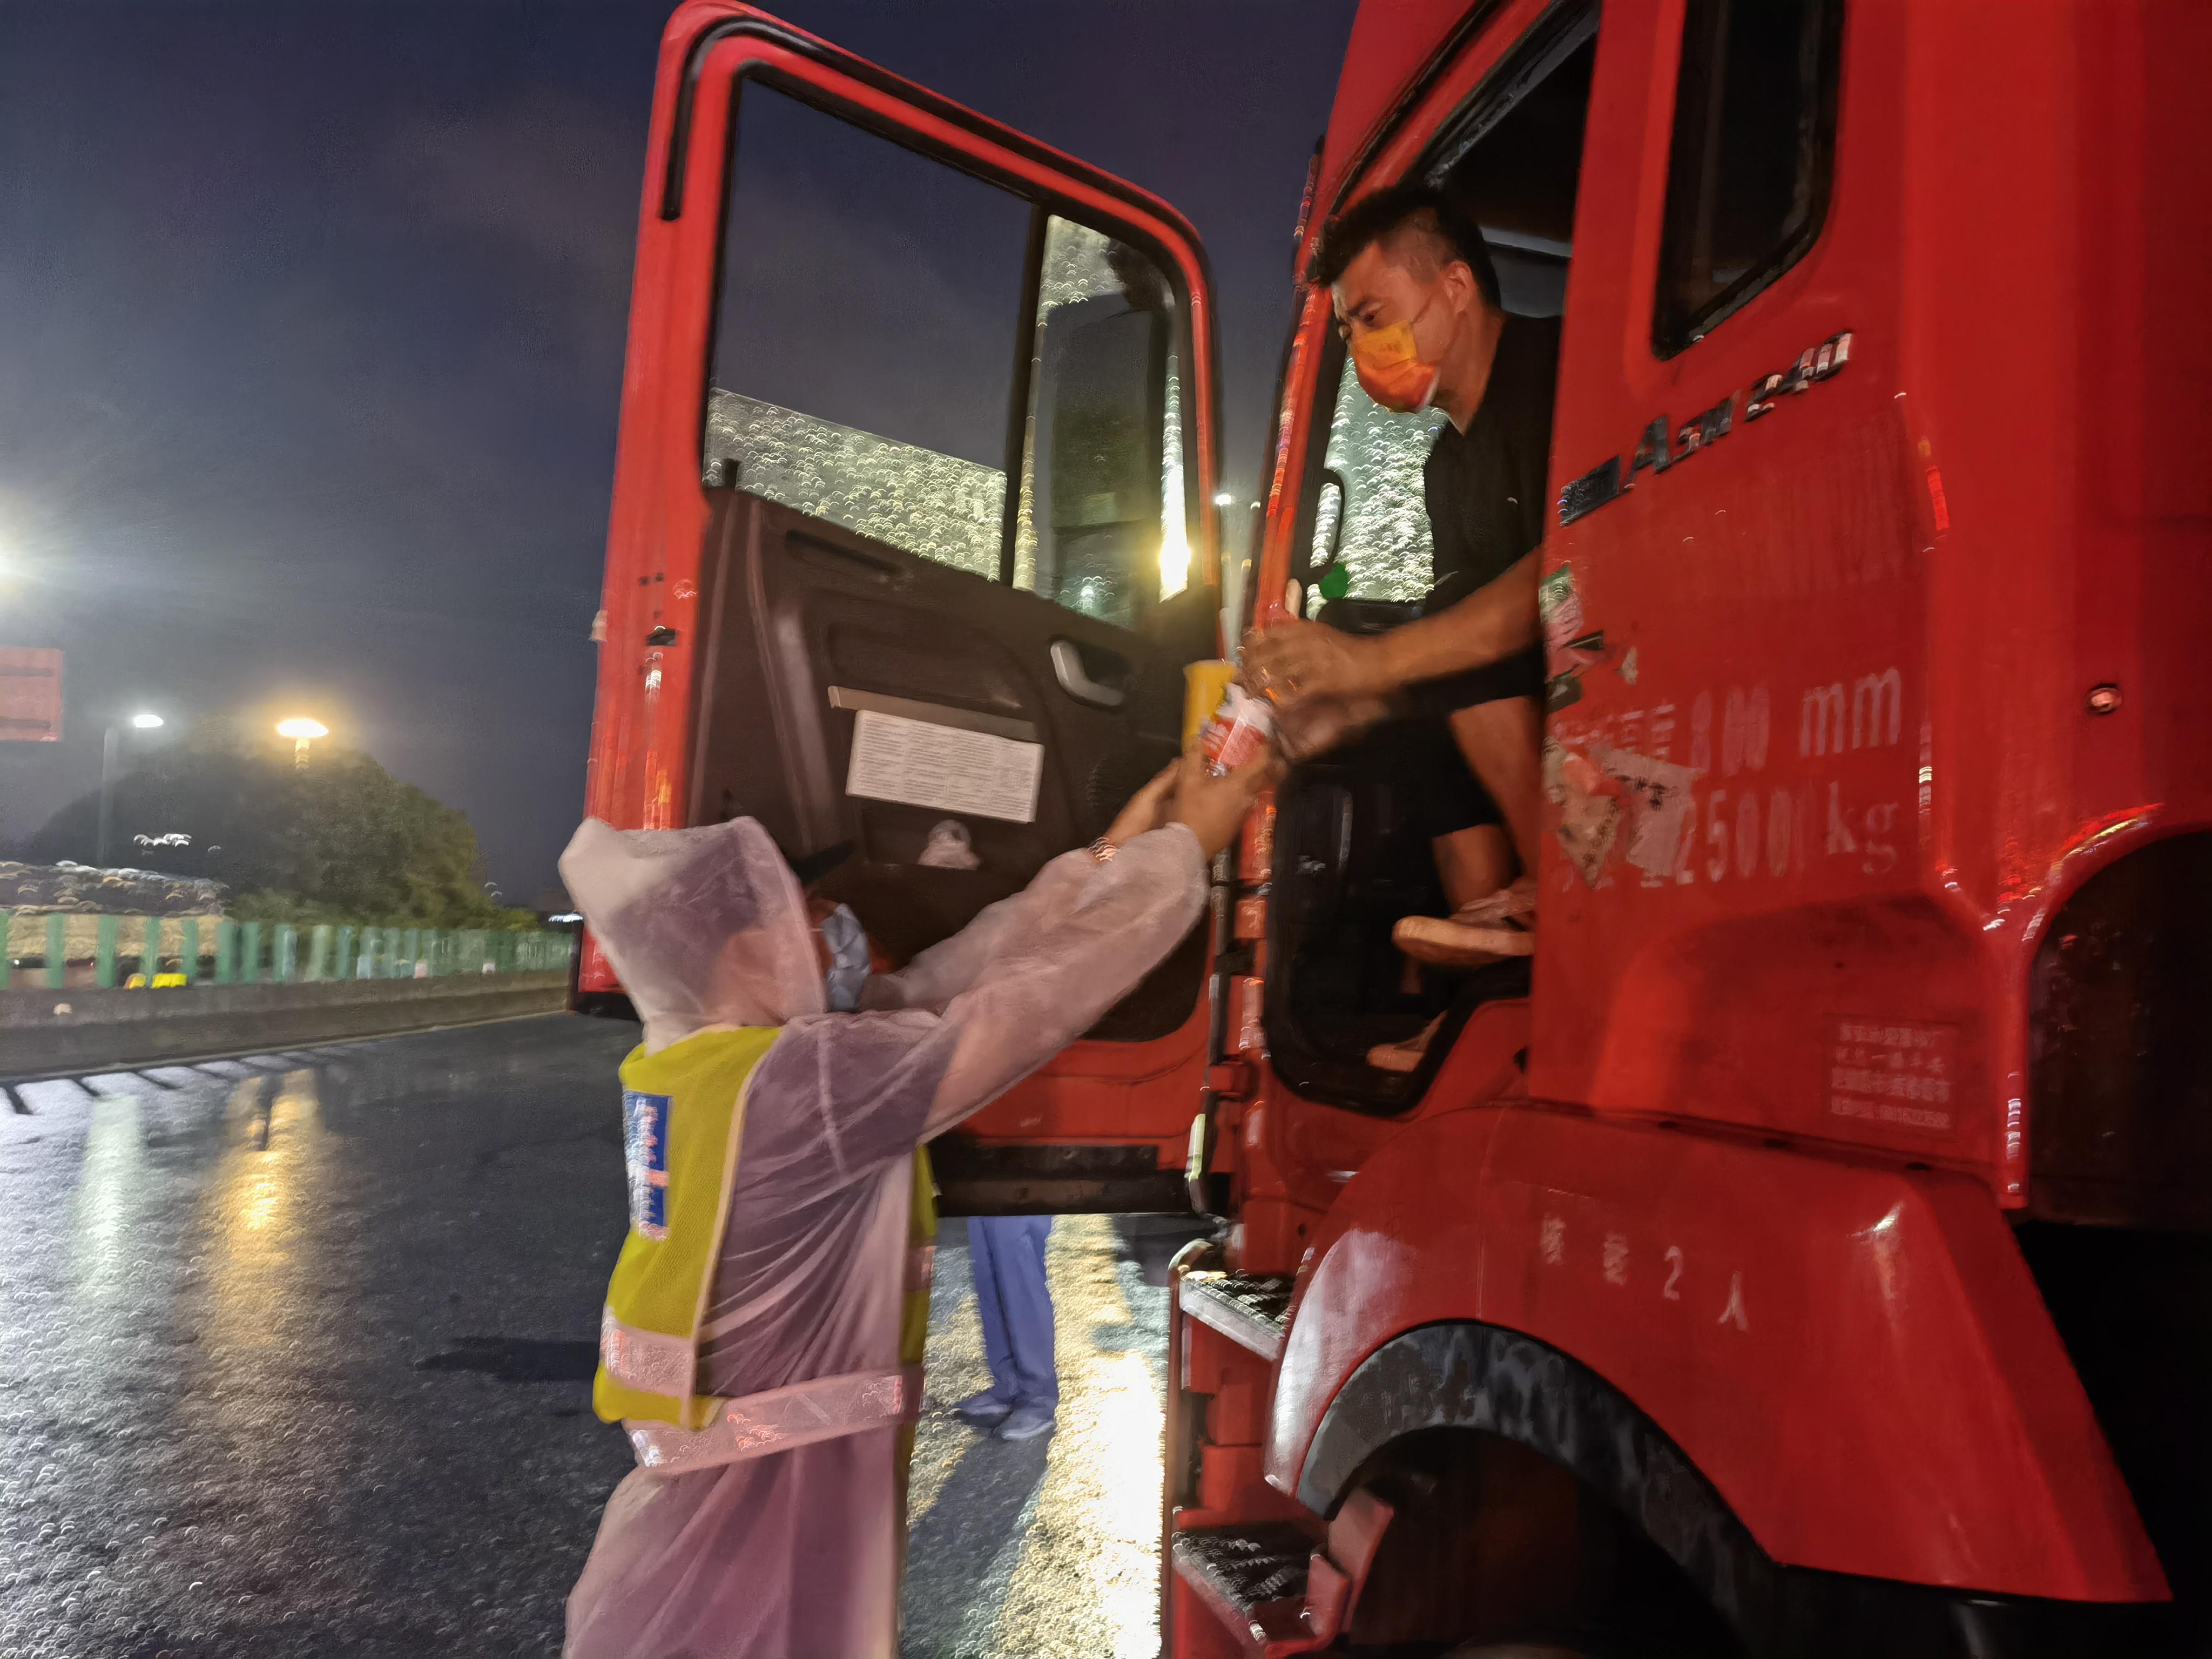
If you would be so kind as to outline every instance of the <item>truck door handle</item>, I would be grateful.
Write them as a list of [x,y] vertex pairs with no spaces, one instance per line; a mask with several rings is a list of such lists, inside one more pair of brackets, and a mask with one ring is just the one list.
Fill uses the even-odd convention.
[[1073,640],[1063,638],[1052,641],[1049,655],[1060,688],[1078,701],[1107,709],[1118,708],[1126,699],[1126,689],[1093,678],[1084,659],[1082,650]]

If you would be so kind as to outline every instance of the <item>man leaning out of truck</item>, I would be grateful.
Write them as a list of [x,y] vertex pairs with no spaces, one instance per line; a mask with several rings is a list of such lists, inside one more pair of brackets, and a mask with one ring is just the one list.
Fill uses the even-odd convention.
[[[1404,918],[1393,936],[1410,957],[1465,967],[1530,952],[1540,804],[1538,566],[1559,342],[1559,320],[1507,315],[1483,236],[1441,190],[1411,182],[1371,192],[1323,228],[1310,276],[1327,286],[1361,387],[1382,406],[1405,412],[1435,406],[1449,416],[1424,467],[1424,495],[1432,531],[1434,583],[1419,618],[1382,635],[1356,636],[1316,621],[1287,620],[1245,642],[1246,678],[1277,700],[1285,753],[1304,759],[1387,721],[1373,736],[1388,749],[1398,797],[1428,830],[1451,916]],[[1417,1067],[1436,1024],[1412,1040],[1376,1048],[1370,1061],[1394,1071]]]

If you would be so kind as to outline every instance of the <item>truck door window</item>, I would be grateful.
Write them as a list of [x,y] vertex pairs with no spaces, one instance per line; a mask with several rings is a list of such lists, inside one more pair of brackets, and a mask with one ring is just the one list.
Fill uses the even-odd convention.
[[1041,258],[1013,570],[1015,586],[1123,627],[1141,626],[1152,605],[1184,590],[1191,578],[1172,290],[1157,265],[1142,252],[1089,228],[1053,215],[1046,220]]
[[1690,0],[1685,18],[1654,322],[1654,349],[1663,358],[1684,349],[1794,264],[1816,240],[1826,212],[1832,170],[1843,0]]
[[[1018,587],[1108,623],[1142,629],[1157,604],[1188,586],[1191,541],[1177,361],[1180,303],[1156,260],[1126,243],[751,81],[739,96],[702,463],[708,487],[740,489],[929,559]],[[1018,465],[1014,512],[1008,514],[1008,461]]]
[[1032,209],[1022,198],[752,82],[739,94],[702,459],[708,484],[741,489],[926,557],[997,580],[1001,573],[1009,404],[1012,393]]

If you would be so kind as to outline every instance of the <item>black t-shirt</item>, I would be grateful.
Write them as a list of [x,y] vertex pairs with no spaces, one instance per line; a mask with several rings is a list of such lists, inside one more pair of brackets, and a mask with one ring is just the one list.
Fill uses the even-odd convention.
[[1494,580],[1539,544],[1544,534],[1547,481],[1560,337],[1559,319],[1507,317],[1503,325],[1485,395],[1464,434],[1447,422],[1424,465],[1425,500],[1433,536],[1435,578],[1459,599]]

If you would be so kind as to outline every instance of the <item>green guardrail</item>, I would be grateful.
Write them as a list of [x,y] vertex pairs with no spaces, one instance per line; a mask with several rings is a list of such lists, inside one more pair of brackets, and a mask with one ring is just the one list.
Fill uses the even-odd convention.
[[17,913],[0,908],[0,988],[65,989],[72,966],[89,968],[92,986],[169,988],[197,984],[310,983],[342,980],[447,977],[520,972],[568,971],[577,938],[568,931],[459,930],[327,924],[307,927],[200,917],[173,918]]

